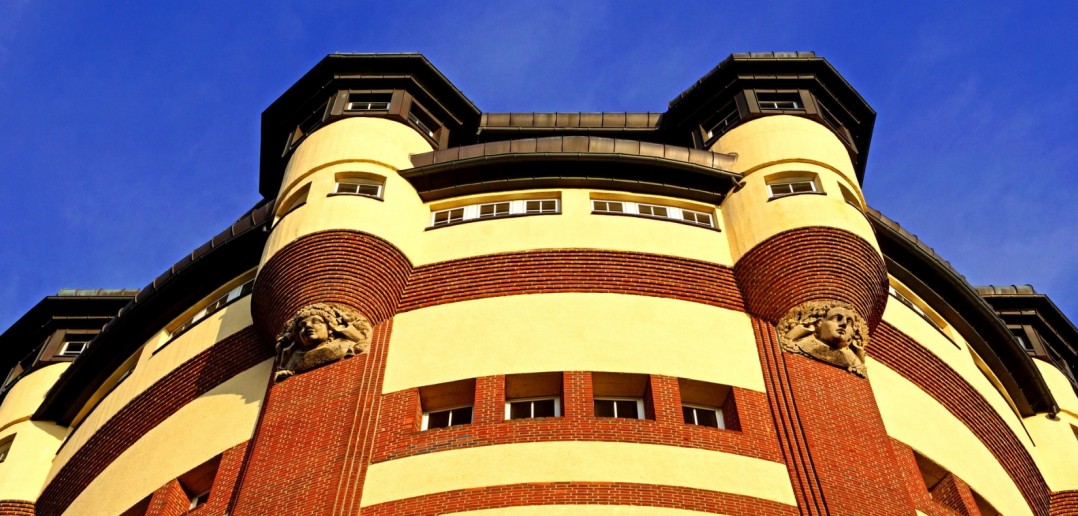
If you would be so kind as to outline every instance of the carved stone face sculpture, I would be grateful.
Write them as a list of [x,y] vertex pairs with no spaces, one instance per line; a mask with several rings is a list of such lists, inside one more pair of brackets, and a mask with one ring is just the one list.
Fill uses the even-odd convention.
[[797,306],[781,319],[777,327],[780,342],[784,350],[816,359],[845,369],[862,377],[866,376],[865,361],[865,349],[868,343],[868,332],[866,324],[853,307],[837,301],[813,301]]
[[339,305],[320,303],[302,307],[292,318],[287,321],[277,338],[278,370],[275,375],[276,381],[346,358],[367,352],[370,343],[371,325],[366,318],[352,310]]

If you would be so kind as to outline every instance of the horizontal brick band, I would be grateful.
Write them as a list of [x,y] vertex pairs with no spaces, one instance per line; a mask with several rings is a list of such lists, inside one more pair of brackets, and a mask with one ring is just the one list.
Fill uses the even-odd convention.
[[1051,493],[1051,502],[1049,514],[1052,516],[1061,516],[1078,514],[1078,490],[1070,490]]
[[947,409],[974,433],[994,455],[1010,476],[1036,514],[1048,514],[1049,500],[1047,486],[1031,456],[1010,429],[981,394],[945,363],[905,334],[887,323],[882,323],[873,334],[872,345],[868,347],[869,355],[895,371],[922,389]]
[[35,516],[35,506],[33,502],[18,500],[0,500],[0,516]]
[[145,434],[190,402],[227,380],[271,356],[271,347],[260,342],[252,326],[225,339],[182,364],[178,368],[134,398],[98,430],[69,460],[44,490],[37,503],[38,513],[42,515],[59,515],[72,503],[85,488],[121,454]]
[[888,283],[885,265],[879,252],[861,237],[841,229],[820,226],[792,229],[778,234],[755,246],[738,261],[734,268],[748,311],[774,324],[793,307],[810,300],[834,300],[850,303],[866,320],[870,329],[875,327],[881,319],[887,297]]
[[396,312],[399,299],[413,267],[401,251],[381,238],[355,231],[343,230],[328,230],[304,236],[290,243],[276,253],[260,270],[252,297],[252,314],[259,332],[272,343],[283,323],[305,305],[320,302],[339,303],[358,310],[375,324],[392,316]]
[[605,483],[581,482],[553,482],[504,485],[444,492],[374,505],[362,509],[364,516],[388,516],[423,515],[506,507],[552,505],[612,505],[677,508],[701,512],[735,515],[798,515],[796,507],[754,497],[682,487],[615,482]]
[[730,268],[707,262],[663,255],[617,251],[578,249],[562,249],[488,255],[441,262],[417,267],[413,273],[400,304],[401,312],[444,303],[507,295],[561,292],[605,292],[679,299],[737,310],[743,310],[741,295]]

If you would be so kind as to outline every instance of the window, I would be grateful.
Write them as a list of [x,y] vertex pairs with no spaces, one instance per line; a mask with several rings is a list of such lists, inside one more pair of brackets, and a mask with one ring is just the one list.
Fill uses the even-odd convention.
[[799,92],[756,92],[756,96],[760,111],[804,110],[804,105]]
[[191,496],[190,501],[189,510],[192,510],[208,502],[210,494],[207,490],[206,492]]
[[839,184],[839,189],[845,202],[853,206],[859,210],[861,210],[861,205],[858,199],[851,190],[847,188],[841,184]]
[[189,510],[194,509],[208,503],[212,493],[213,482],[219,468],[221,459],[221,454],[204,463],[178,477],[177,480],[188,498],[189,502]]
[[717,428],[725,428],[722,411],[722,408],[707,407],[691,405],[683,405],[682,409],[684,421],[687,424]]
[[69,357],[74,357],[79,355],[85,350],[95,334],[66,334],[63,341],[59,354],[60,356]]
[[338,178],[335,188],[334,193],[341,194],[360,195],[380,199],[382,196],[383,183],[376,180],[359,178]]
[[420,409],[422,413],[420,429],[425,430],[463,425],[472,423],[473,407],[475,396],[475,378],[446,383],[420,387],[419,392]]
[[678,382],[682,405],[683,420],[686,424],[721,429],[740,430],[732,389],[728,386],[695,380],[679,378]]
[[231,289],[226,293],[210,302],[206,307],[200,310],[188,319],[171,331],[171,335],[175,336],[185,331],[210,315],[230,304],[241,297],[251,294],[253,290],[254,280],[253,278]]
[[639,398],[597,398],[594,400],[595,414],[598,417],[607,417],[633,419],[644,419],[644,411],[643,400]]
[[310,183],[307,183],[286,198],[283,202],[279,204],[276,215],[278,218],[283,217],[294,210],[305,204],[310,190]]
[[793,179],[782,182],[776,183],[769,183],[768,186],[771,198],[776,198],[789,195],[805,193],[814,193],[818,192],[817,185],[813,179]]
[[435,227],[454,224],[472,220],[524,215],[555,214],[559,213],[560,200],[555,198],[531,199],[509,200],[474,204],[460,207],[432,211],[431,227]]
[[444,428],[466,424],[470,424],[472,420],[472,406],[466,406],[424,413],[422,423],[422,430],[426,430],[436,428]]
[[408,113],[407,118],[421,133],[436,141],[438,140],[437,131],[441,126],[429,113],[413,101]]
[[10,452],[14,438],[15,438],[15,433],[5,438],[0,439],[0,463],[3,463],[7,458]]
[[616,214],[635,215],[654,218],[658,218],[687,223],[707,227],[715,227],[714,219],[711,213],[666,205],[651,204],[628,201],[617,201],[597,199],[592,199],[592,214]]
[[505,419],[524,419],[561,416],[561,400],[563,375],[559,372],[505,375]]
[[605,417],[631,419],[649,419],[654,417],[650,402],[650,395],[649,376],[640,374],[606,373],[592,373],[592,378],[594,397],[594,409],[596,417]]
[[737,106],[734,102],[730,102],[701,124],[701,128],[704,134],[706,142],[705,144],[709,144],[720,136],[733,125],[740,120],[740,114]]
[[389,111],[392,95],[391,91],[382,93],[349,93],[345,111],[358,112],[383,111]]

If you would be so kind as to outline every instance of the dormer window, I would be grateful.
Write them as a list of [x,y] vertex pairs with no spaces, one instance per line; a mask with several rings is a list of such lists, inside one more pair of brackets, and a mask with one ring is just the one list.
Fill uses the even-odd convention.
[[95,335],[93,334],[67,334],[61,347],[59,355],[65,357],[75,357],[81,354],[87,348],[90,341]]
[[345,111],[352,112],[363,112],[386,111],[390,109],[393,94],[390,92],[384,92],[380,93],[349,93]]
[[793,92],[757,92],[756,95],[758,105],[761,111],[805,110],[805,105],[799,93],[795,91]]

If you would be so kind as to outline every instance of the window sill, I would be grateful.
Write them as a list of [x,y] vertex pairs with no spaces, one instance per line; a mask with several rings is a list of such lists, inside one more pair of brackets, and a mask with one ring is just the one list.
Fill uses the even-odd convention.
[[802,192],[777,195],[772,196],[768,199],[768,203],[769,202],[780,199],[804,195],[821,195],[825,196],[828,195],[824,192],[816,191],[818,192]]
[[478,222],[483,222],[493,220],[501,220],[528,217],[540,216],[557,215],[561,214],[560,210],[556,212],[540,213],[524,213],[514,214],[492,217],[487,217],[475,218],[446,224],[442,224],[434,226],[428,226],[425,231],[458,226]]
[[328,194],[327,193],[327,197],[338,197],[336,196],[345,197],[360,197],[375,200],[380,202],[384,202],[384,199],[382,197],[378,197],[362,194],[352,193],[348,193],[332,192]]
[[721,229],[715,226],[709,226],[682,220],[670,218],[638,214],[598,211],[592,210],[591,215],[617,216],[653,220],[665,222],[669,222],[714,231],[721,232]]

